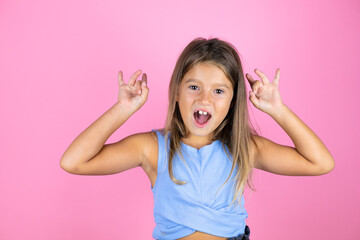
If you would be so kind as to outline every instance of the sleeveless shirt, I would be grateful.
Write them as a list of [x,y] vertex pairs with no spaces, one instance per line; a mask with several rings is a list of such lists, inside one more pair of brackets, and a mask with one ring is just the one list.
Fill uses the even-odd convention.
[[154,218],[156,225],[153,231],[153,237],[156,239],[177,239],[191,234],[198,231],[222,237],[233,237],[244,233],[245,225],[245,220],[248,215],[244,207],[244,198],[242,194],[241,199],[241,204],[231,204],[235,192],[233,192],[237,167],[234,170],[229,180],[223,185],[231,172],[232,162],[227,156],[226,152],[231,156],[226,146],[224,147],[221,141],[217,140],[210,144],[198,149],[185,144],[181,142],[181,150],[183,158],[177,154],[173,157],[173,173],[175,178],[181,181],[185,181],[185,185],[178,185],[171,180],[168,169],[168,158],[167,160],[169,142],[165,145],[165,136],[160,131],[152,130],[156,132],[158,140],[158,155],[157,178],[153,188],[151,188],[154,198]]

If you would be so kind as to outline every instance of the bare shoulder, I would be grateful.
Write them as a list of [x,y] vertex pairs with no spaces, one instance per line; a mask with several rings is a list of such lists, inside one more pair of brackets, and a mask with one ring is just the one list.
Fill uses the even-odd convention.
[[142,152],[144,157],[144,161],[151,162],[153,162],[155,158],[156,159],[157,159],[158,151],[158,142],[157,135],[154,131],[140,133],[132,135],[133,140],[138,143],[138,147],[142,148]]
[[284,150],[285,152],[292,149],[291,147],[283,145],[278,144],[264,137],[257,135],[252,135],[253,141],[251,141],[251,153],[254,161],[255,167],[266,171],[265,166],[268,162],[275,158],[279,158],[279,154],[284,154]]
[[132,136],[136,142],[140,142],[139,147],[143,148],[142,149],[143,155],[143,160],[140,166],[141,166],[144,171],[147,175],[151,183],[152,188],[155,184],[157,176],[158,151],[158,142],[157,135],[155,132],[151,131],[152,132],[148,132],[137,134]]
[[273,157],[271,153],[275,150],[280,150],[277,148],[282,146],[264,137],[257,135],[252,135],[252,140],[250,146],[250,153],[252,158],[254,162],[254,166],[257,168],[264,170],[264,160],[269,157]]
[[129,136],[125,138],[122,140],[120,141],[128,141],[133,143],[137,143],[136,145],[139,147],[141,147],[147,150],[157,145],[157,136],[155,132],[153,131],[149,131],[147,132],[137,133]]
[[252,135],[252,140],[254,141],[251,141],[251,146],[254,154],[257,154],[260,148],[261,148],[262,146],[263,148],[266,143],[266,141],[269,140],[261,136],[257,135]]
[[136,151],[141,152],[143,156],[143,160],[140,166],[141,166],[150,179],[151,181],[152,175],[153,175],[157,173],[157,169],[158,147],[158,141],[156,132],[152,131],[148,131],[150,132],[145,132],[136,134],[129,136],[131,143],[128,145],[131,146],[136,145]]
[[251,140],[249,144],[249,153],[251,161],[253,161],[254,167],[257,169],[260,163],[259,160],[259,156],[261,153],[261,147],[265,144],[263,143],[264,139],[264,138],[258,135],[251,135]]
[[154,164],[154,160],[157,159],[158,151],[158,146],[157,135],[154,131],[151,131],[147,132],[137,133],[127,137],[122,140],[124,147],[128,149],[133,152],[141,153],[143,161],[141,163],[141,167],[146,168],[146,165],[149,164],[153,165]]
[[157,163],[157,137],[155,132],[144,132],[142,133],[137,133],[124,138],[117,142],[104,145],[98,154],[88,161],[72,167],[68,172],[80,175],[106,175],[119,173],[139,166],[143,168],[148,175],[152,172]]
[[299,153],[294,147],[280,144],[274,142],[264,137],[258,136],[253,136],[254,142],[251,148],[252,155],[254,162],[254,167],[268,172],[280,175],[297,176],[309,176],[325,174],[327,172],[322,169],[316,166]]

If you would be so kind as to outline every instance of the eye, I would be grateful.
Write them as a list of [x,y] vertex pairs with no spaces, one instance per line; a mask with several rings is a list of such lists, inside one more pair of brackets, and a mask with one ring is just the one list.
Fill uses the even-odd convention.
[[189,86],[189,88],[193,90],[198,90],[198,87],[194,85]]
[[215,93],[219,94],[223,94],[224,92],[224,91],[220,89],[217,89],[216,88]]

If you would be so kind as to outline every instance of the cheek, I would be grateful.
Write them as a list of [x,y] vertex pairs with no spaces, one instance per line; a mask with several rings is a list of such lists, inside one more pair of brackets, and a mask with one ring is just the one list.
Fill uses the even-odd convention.
[[227,100],[229,99],[219,102],[218,106],[217,106],[219,110],[220,108],[221,113],[221,117],[225,118],[225,117],[227,114],[230,108],[231,104],[231,100]]
[[181,116],[183,117],[181,118],[187,118],[187,117],[189,114],[189,107],[190,109],[188,102],[182,97],[180,97],[178,103],[179,108]]

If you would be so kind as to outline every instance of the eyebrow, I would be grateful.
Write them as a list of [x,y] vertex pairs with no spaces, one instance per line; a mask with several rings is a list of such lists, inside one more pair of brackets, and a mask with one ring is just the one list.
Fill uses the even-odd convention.
[[[195,83],[200,81],[196,79],[189,78],[189,79],[185,81],[185,83],[189,83],[194,82]],[[224,87],[228,89],[230,89],[228,85],[224,84],[216,84],[216,86],[220,87]]]

